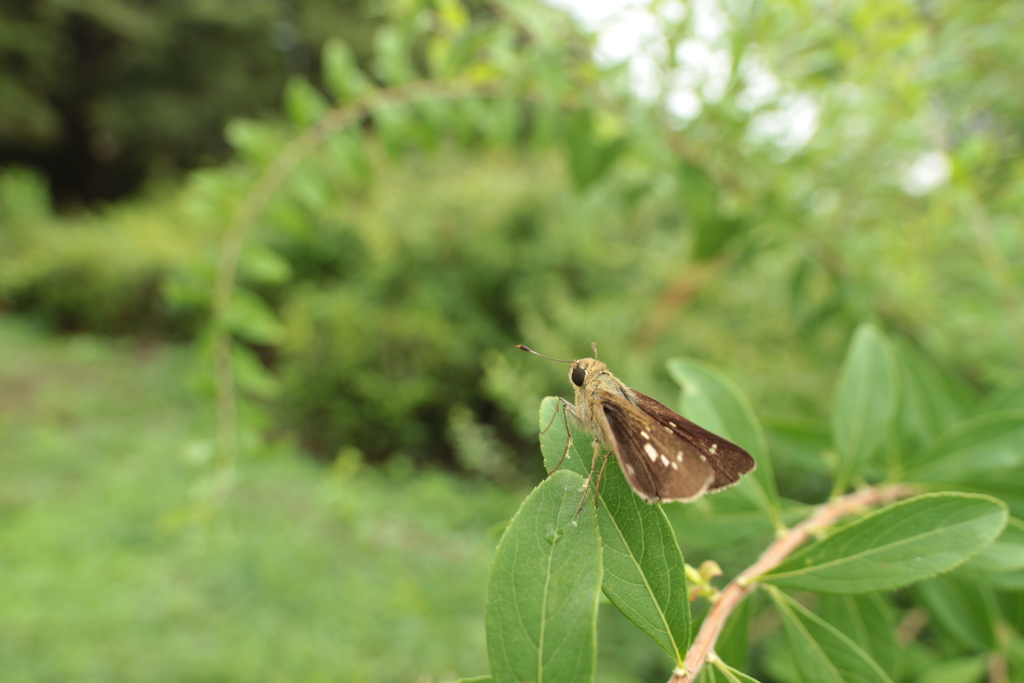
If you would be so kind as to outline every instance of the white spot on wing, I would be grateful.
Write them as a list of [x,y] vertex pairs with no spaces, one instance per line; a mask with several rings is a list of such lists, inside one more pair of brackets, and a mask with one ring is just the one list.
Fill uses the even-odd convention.
[[668,427],[664,427],[665,431],[670,434],[674,433],[673,432],[672,429]]
[[650,440],[650,438],[649,434],[645,431],[641,431],[640,433],[643,438],[649,440]]
[[669,424],[671,427],[675,428],[678,426],[675,423],[670,421]]
[[679,468],[677,463],[672,461],[671,466],[674,470],[678,470]]
[[626,468],[629,475],[631,475],[631,476],[635,474],[635,470],[634,469],[631,465],[627,464],[626,463]]
[[717,453],[718,445],[719,444],[712,444],[710,448],[710,452],[713,454]]
[[676,459],[679,463],[683,461],[683,453],[684,452],[680,451],[676,453]]
[[656,450],[651,443],[644,444],[644,449],[647,454],[652,461],[657,460],[658,454]]
[[669,462],[668,458],[661,454],[660,458],[663,465],[664,466],[668,466]]

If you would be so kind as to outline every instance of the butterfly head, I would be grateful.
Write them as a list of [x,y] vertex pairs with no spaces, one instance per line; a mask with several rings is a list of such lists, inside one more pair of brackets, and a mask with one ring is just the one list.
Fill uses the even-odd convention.
[[607,371],[607,365],[596,358],[597,354],[596,343],[592,345],[595,356],[594,358],[584,358],[571,361],[556,359],[539,353],[523,345],[517,345],[517,348],[553,361],[570,364],[569,377],[575,388],[578,397],[581,389],[585,391],[591,391],[599,387],[607,388],[609,384],[616,387],[620,386],[624,388],[616,392],[625,395],[624,386]]
[[606,364],[596,359],[590,358],[584,358],[573,361],[569,371],[569,377],[572,383],[577,387],[583,387],[586,382],[603,374],[607,374],[607,368]]

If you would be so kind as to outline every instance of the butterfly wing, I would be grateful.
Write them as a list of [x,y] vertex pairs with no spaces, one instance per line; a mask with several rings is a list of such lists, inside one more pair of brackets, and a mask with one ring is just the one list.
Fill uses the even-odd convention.
[[654,399],[640,392],[633,390],[636,406],[665,428],[670,430],[680,439],[690,444],[698,453],[703,454],[714,473],[714,477],[707,492],[714,492],[736,485],[742,475],[755,470],[756,463],[752,456],[742,448],[686,419]]
[[602,409],[597,416],[608,444],[616,453],[625,476],[636,493],[647,502],[688,502],[700,497],[712,486],[716,475],[708,461],[694,446],[691,441],[682,439],[668,427],[655,427],[639,408],[622,396],[601,390],[596,397]]

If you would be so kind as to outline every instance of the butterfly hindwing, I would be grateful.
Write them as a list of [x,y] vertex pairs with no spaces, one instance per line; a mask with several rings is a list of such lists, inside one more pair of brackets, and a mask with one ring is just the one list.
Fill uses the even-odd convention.
[[636,406],[664,427],[671,429],[678,438],[691,444],[696,450],[704,455],[714,473],[714,478],[707,491],[713,492],[727,488],[737,483],[742,475],[754,470],[756,466],[754,459],[744,449],[684,418],[654,399],[640,392],[633,390],[636,401]]
[[691,441],[681,438],[670,426],[653,423],[649,415],[625,398],[609,392],[600,392],[599,400],[603,412],[600,416],[608,442],[617,455],[624,474],[635,492],[649,502],[691,501],[706,493],[713,484],[716,474],[712,467]]

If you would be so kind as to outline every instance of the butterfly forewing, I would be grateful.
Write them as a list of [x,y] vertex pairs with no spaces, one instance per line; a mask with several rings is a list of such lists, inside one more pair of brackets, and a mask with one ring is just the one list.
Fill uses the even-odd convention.
[[742,475],[754,470],[756,465],[752,456],[739,446],[707,430],[679,415],[656,400],[640,392],[633,390],[637,406],[665,428],[671,429],[678,438],[691,444],[696,451],[704,455],[714,474],[713,479],[706,492],[714,492],[731,486],[737,483]]
[[706,458],[696,449],[691,441],[681,439],[671,427],[653,424],[637,407],[623,397],[607,392],[600,392],[599,398],[602,409],[601,418],[608,443],[617,454],[624,474],[636,493],[649,502],[691,501],[706,493],[713,484],[716,474]]

